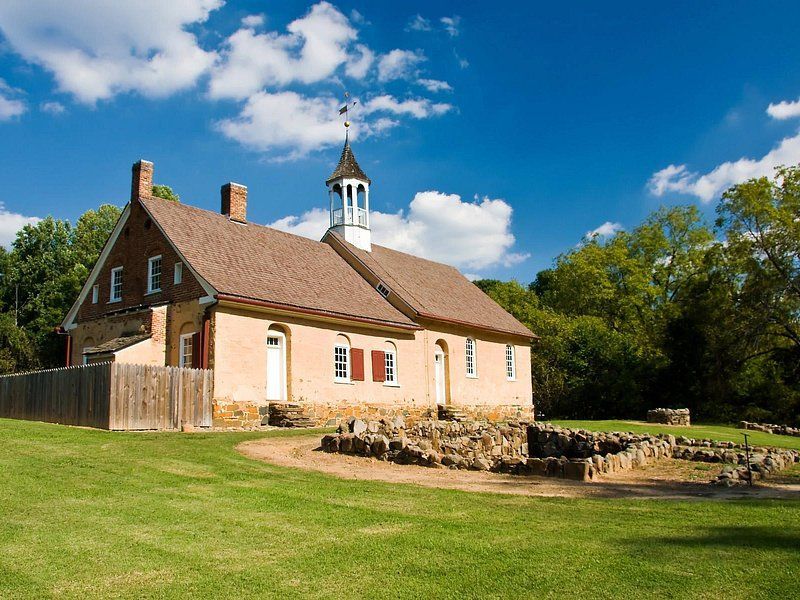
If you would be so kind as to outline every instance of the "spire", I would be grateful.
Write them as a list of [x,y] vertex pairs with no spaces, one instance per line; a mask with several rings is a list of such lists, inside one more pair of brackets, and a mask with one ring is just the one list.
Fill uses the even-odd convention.
[[363,171],[357,162],[349,143],[349,136],[347,136],[338,165],[330,177],[326,181],[326,185],[334,180],[340,178],[349,178],[361,180],[371,184],[371,181]]

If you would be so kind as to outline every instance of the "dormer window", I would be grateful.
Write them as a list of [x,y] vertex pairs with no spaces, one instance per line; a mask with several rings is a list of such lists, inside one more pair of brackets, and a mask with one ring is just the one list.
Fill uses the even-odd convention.
[[387,298],[390,292],[389,288],[384,285],[383,283],[379,282],[376,287],[376,288],[380,295],[384,297],[385,298]]
[[160,255],[153,257],[148,259],[148,286],[147,293],[150,294],[162,291],[161,290],[162,257]]

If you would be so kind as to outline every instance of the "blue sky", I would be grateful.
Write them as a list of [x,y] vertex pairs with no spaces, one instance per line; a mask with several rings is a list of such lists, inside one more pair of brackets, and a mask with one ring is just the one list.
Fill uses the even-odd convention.
[[313,237],[327,220],[324,181],[337,161],[344,133],[335,109],[347,89],[360,102],[353,115],[356,157],[373,181],[371,196],[375,241],[457,265],[464,273],[529,281],[557,255],[575,246],[588,231],[633,227],[660,204],[695,203],[711,218],[718,193],[734,182],[770,172],[775,164],[799,162],[800,72],[797,32],[800,5],[789,2],[553,3],[487,2],[286,2],[194,0],[108,4],[94,0],[31,0],[0,5],[0,242],[5,243],[25,219],[51,215],[71,219],[105,201],[123,205],[129,196],[130,165],[140,157],[154,161],[156,182],[171,185],[185,202],[217,211],[220,185],[232,180],[249,186],[249,219]]

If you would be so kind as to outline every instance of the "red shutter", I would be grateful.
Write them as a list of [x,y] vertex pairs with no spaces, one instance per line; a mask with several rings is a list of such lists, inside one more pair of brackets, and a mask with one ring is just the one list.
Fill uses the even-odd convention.
[[351,364],[351,380],[356,381],[364,381],[364,352],[362,349],[352,348],[350,352]]
[[202,351],[201,336],[200,332],[192,334],[192,361],[191,368],[201,368],[202,364]]
[[385,355],[384,351],[374,350],[371,352],[372,372],[373,381],[378,382],[384,382],[386,379],[386,372]]

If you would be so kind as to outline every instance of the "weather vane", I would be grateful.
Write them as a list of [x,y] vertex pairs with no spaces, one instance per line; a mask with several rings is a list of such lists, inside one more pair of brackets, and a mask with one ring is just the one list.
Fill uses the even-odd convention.
[[344,125],[346,129],[346,137],[348,137],[349,133],[350,122],[348,118],[349,116],[349,111],[352,110],[357,103],[357,101],[349,101],[350,96],[349,92],[345,92],[344,96],[345,102],[344,106],[339,109],[339,115],[344,115]]

